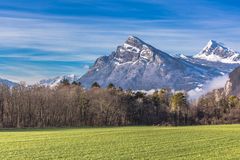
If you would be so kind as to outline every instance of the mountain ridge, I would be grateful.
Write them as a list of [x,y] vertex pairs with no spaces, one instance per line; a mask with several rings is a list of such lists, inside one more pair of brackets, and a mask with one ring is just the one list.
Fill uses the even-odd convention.
[[167,87],[172,88],[178,90],[186,89],[187,90],[194,88],[215,76],[221,76],[220,71],[213,70],[209,67],[191,63],[191,62],[180,59],[173,57],[166,53],[146,43],[138,38],[133,36],[129,36],[127,40],[120,46],[118,46],[116,50],[111,55],[98,58],[94,64],[85,75],[82,76],[79,81],[86,87],[90,87],[93,82],[98,82],[102,87],[106,87],[108,83],[112,83],[116,85],[125,89],[144,90],[156,89],[161,88]]
[[[186,56],[182,54],[177,56],[172,56],[146,43],[137,37],[133,36],[129,36],[123,44],[117,47],[116,51],[112,52],[110,55],[97,58],[93,66],[89,69],[87,73],[77,79],[73,79],[76,81],[81,82],[84,87],[89,88],[93,82],[98,82],[102,87],[106,87],[109,83],[113,83],[117,86],[127,89],[144,90],[158,89],[161,87],[173,87],[173,89],[178,89],[189,90],[203,87],[205,82],[210,80],[215,77],[230,73],[235,68],[240,64],[236,63],[224,63],[220,61],[213,61],[205,59],[197,58],[194,56]],[[224,49],[229,49],[222,44],[214,40],[210,40],[200,53],[206,53],[206,50],[209,50],[209,54],[216,48],[220,46]],[[62,78],[65,76],[61,76],[49,80],[49,84],[45,83],[45,84],[50,86],[55,85],[61,80],[56,81],[56,79]],[[187,82],[183,82],[182,87],[180,85],[178,81],[191,77],[191,76],[195,77],[191,80],[186,80],[190,83],[186,86]],[[183,69],[181,73],[174,71],[179,69]],[[159,76],[160,71],[165,71],[163,75]],[[172,75],[166,74],[172,70]],[[189,74],[189,70],[193,70],[193,72]],[[124,73],[129,76],[125,76],[121,73]],[[175,79],[172,78],[175,73]],[[205,70],[205,73],[200,72]],[[162,82],[162,85],[157,84]],[[64,75],[67,77],[70,75]],[[170,84],[172,80],[173,84]],[[174,86],[174,83],[178,84]],[[135,84],[141,84],[138,86]]]

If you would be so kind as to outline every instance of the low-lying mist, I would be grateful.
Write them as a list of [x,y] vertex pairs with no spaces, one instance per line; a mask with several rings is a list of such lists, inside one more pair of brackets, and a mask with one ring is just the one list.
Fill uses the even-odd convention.
[[210,81],[206,82],[201,89],[194,89],[189,91],[188,94],[190,99],[197,99],[203,95],[204,95],[211,91],[215,89],[218,89],[224,87],[226,83],[229,78],[228,75],[223,75],[225,76],[220,76],[215,78]]

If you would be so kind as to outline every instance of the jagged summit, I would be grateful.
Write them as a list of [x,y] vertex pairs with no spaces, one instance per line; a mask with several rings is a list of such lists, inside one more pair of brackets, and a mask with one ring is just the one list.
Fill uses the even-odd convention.
[[231,49],[227,47],[222,43],[220,43],[214,40],[210,40],[207,44],[203,49],[201,52],[194,56],[194,58],[205,59],[203,60],[214,61],[218,61],[224,63],[240,63],[240,53]]
[[169,55],[160,50],[157,49],[145,42],[139,38],[133,36],[129,36],[127,40],[123,43],[123,45],[117,47],[117,51],[113,52],[114,61],[115,59],[116,63],[121,64],[128,62],[135,62],[140,60],[141,61],[146,61],[151,62],[161,57],[166,56],[164,57],[169,56]]
[[144,42],[140,39],[137,37],[131,35],[129,36],[128,36],[127,40],[124,42],[128,44],[134,44],[132,45],[136,44],[136,45],[140,44],[144,44],[146,42]]
[[[228,47],[225,47],[223,43],[215,41],[216,40],[209,40],[209,42],[207,44],[200,53],[210,54],[214,52],[214,50],[218,49],[219,48],[221,50],[232,50],[227,48]],[[215,54],[217,54],[216,52]]]
[[154,47],[153,47],[149,44],[145,42],[139,38],[135,36],[130,35],[124,43],[123,46],[125,45],[129,45],[133,47],[135,47],[141,50],[142,48],[147,46],[149,48],[154,49]]
[[134,61],[138,59],[139,57],[140,52],[143,46],[144,42],[137,38],[132,36],[130,36],[123,44],[123,45],[117,47],[117,49],[114,53],[113,55],[116,62],[121,63],[125,63],[130,61]]
[[214,40],[209,40],[206,46],[205,46],[203,50],[206,50],[211,48],[215,48],[221,45],[216,41]]

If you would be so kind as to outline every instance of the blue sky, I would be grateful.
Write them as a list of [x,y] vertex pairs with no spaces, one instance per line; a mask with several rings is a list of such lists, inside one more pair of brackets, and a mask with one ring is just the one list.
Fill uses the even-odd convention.
[[84,0],[43,0],[39,1],[27,0],[0,0],[0,77],[16,81],[25,81],[30,84],[45,78],[68,74],[76,74],[81,75],[86,72],[89,66],[91,66],[96,58],[103,55],[108,55],[126,40],[129,35],[134,35],[151,44],[159,49],[171,54],[175,54],[182,53],[188,55],[192,55],[198,53],[204,46],[208,40],[213,39],[224,43],[231,48],[240,51],[240,31],[240,3],[236,0],[167,0]]

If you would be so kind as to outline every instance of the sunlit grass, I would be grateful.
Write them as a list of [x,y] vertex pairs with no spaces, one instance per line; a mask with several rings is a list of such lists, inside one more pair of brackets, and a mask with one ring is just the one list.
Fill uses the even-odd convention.
[[202,126],[180,127],[129,127],[107,128],[86,128],[72,129],[68,128],[64,129],[38,129],[0,130],[0,159],[83,159],[155,159],[224,159],[240,159],[240,125],[220,125],[218,126]]

